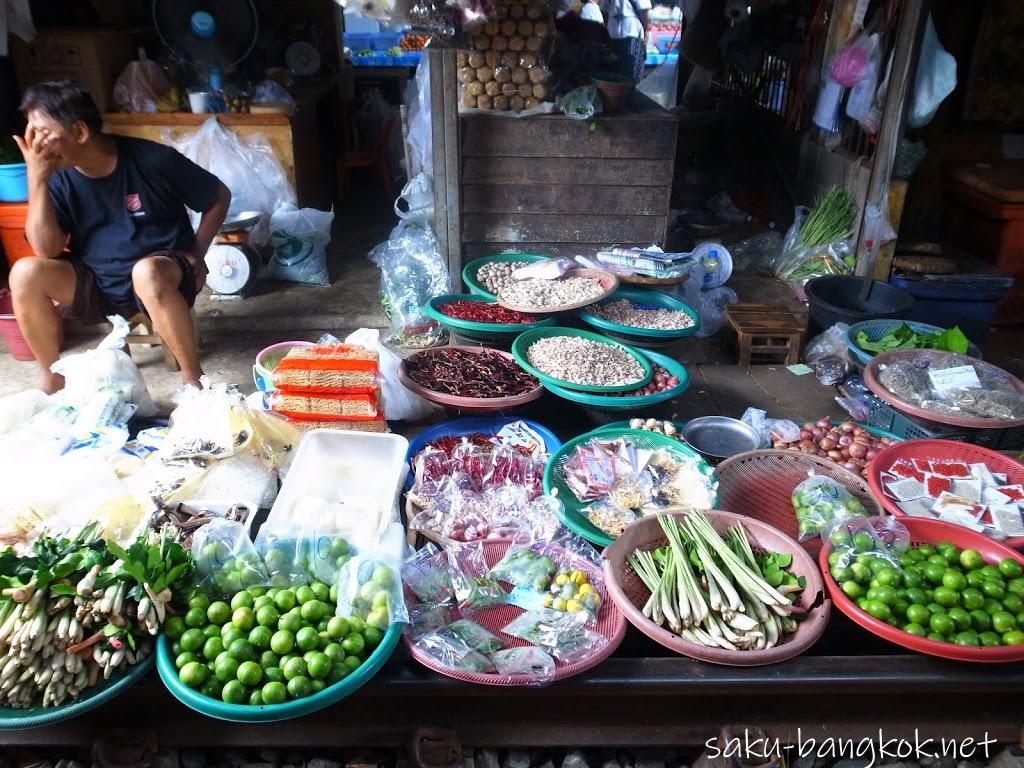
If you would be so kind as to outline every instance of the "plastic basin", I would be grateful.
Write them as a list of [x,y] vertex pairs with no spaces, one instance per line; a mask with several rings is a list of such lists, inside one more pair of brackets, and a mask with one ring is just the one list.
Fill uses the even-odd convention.
[[263,392],[272,392],[275,388],[273,382],[273,372],[282,359],[294,348],[311,347],[316,346],[313,342],[303,341],[287,341],[271,345],[258,352],[253,369],[253,378],[257,390]]
[[561,398],[602,410],[613,411],[638,411],[674,399],[686,391],[689,385],[689,376],[684,364],[666,355],[642,349],[638,351],[654,365],[661,367],[679,379],[679,384],[670,389],[648,395],[628,395],[598,394],[570,389],[550,383],[545,383],[545,388]]
[[532,322],[509,324],[491,323],[458,319],[445,314],[441,309],[445,305],[459,301],[464,301],[495,305],[497,300],[474,294],[445,294],[431,299],[424,307],[425,314],[453,332],[471,338],[489,339],[498,338],[521,333],[535,328],[553,326],[558,319],[554,316],[545,317],[539,314]]
[[659,339],[675,339],[687,337],[696,333],[700,326],[699,314],[684,302],[663,292],[644,288],[630,287],[620,287],[607,299],[599,302],[597,306],[621,300],[627,300],[635,306],[642,305],[675,311],[685,312],[694,321],[691,326],[681,329],[646,329],[621,324],[601,317],[590,311],[590,307],[577,311],[577,316],[585,323],[597,329],[626,337],[637,337],[638,341],[646,338]]
[[23,202],[28,200],[27,167],[25,163],[16,163],[0,165],[0,202],[11,203]]
[[494,262],[534,262],[546,260],[551,257],[537,254],[517,253],[504,253],[479,258],[469,262],[463,267],[462,278],[471,294],[482,296],[492,299],[496,299],[496,295],[487,290],[476,277],[478,270],[486,264]]
[[863,285],[863,278],[841,275],[830,275],[813,278],[805,286],[812,323],[819,331],[827,329],[837,323],[851,324],[865,320],[877,318],[903,318],[908,316],[913,308],[914,298],[908,293],[887,283],[873,280],[873,287],[867,299],[862,299],[860,295]]
[[[588,331],[554,327],[537,329],[524,333],[518,337],[512,347],[512,355],[520,366],[535,376],[545,385],[553,384],[562,388],[587,392],[602,393],[627,392],[643,387],[650,382],[653,375],[653,369],[649,360],[638,350],[611,338]],[[640,380],[623,385],[599,386],[574,383],[548,376],[529,363],[528,352],[531,345],[541,339],[560,336],[581,338],[614,346],[624,351],[640,364],[644,374]]]

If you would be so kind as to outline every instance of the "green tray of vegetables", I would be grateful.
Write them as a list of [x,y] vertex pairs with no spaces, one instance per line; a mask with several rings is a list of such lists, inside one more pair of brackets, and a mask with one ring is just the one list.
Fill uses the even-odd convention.
[[462,273],[462,279],[472,294],[496,300],[496,294],[488,290],[481,281],[477,279],[477,274],[480,268],[488,264],[496,262],[500,263],[521,262],[532,263],[545,260],[551,257],[537,254],[517,253],[504,253],[479,258],[469,262],[464,267]]

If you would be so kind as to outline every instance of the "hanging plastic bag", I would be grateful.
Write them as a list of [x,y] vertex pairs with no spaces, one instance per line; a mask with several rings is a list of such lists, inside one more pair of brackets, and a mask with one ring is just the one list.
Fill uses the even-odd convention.
[[95,349],[65,357],[55,362],[50,370],[65,377],[64,396],[77,403],[84,404],[100,392],[114,392],[122,396],[125,402],[136,406],[136,416],[147,417],[156,413],[156,409],[142,375],[133,361],[123,348],[130,329],[127,320],[115,315],[107,318],[113,324],[113,330],[99,344]]
[[421,174],[429,176],[433,167],[430,85],[430,55],[422,55],[417,66],[415,78],[408,83],[404,96],[407,116],[410,166],[407,170],[409,176],[413,178]]
[[366,328],[355,331],[345,338],[345,343],[377,350],[381,381],[380,386],[385,412],[389,420],[402,421],[416,421],[430,417],[436,410],[435,406],[409,390],[399,381],[397,372],[402,360],[380,341],[380,331]]
[[873,49],[877,47],[877,35],[872,35],[862,32],[835,56],[830,67],[830,72],[833,80],[845,88],[853,88],[868,76]]
[[[434,218],[433,191],[432,179],[428,173],[422,172],[414,176],[403,188],[394,205],[395,214],[401,219],[427,226],[431,226]],[[404,202],[404,207],[399,204]]]
[[273,255],[265,272],[261,276],[268,279],[322,286],[330,286],[330,278],[327,268],[327,255],[326,250],[331,238],[331,228],[334,217],[333,211],[323,211],[311,208],[298,209],[289,205],[280,208],[272,214],[270,242],[273,249]]
[[267,583],[267,572],[242,523],[216,518],[197,530],[193,536],[192,552],[195,557],[198,577],[197,585],[219,595],[229,597],[246,588]]
[[386,343],[401,347],[409,344],[428,346],[439,342],[444,336],[443,329],[423,312],[424,305],[432,298],[450,292],[451,284],[447,264],[438,251],[437,241],[431,229],[415,223],[402,221],[392,232],[388,241],[374,248],[368,256],[381,270],[381,302],[392,326]]
[[944,49],[938,38],[932,17],[929,12],[926,22],[917,69],[914,93],[907,119],[910,128],[921,128],[931,122],[943,100],[953,92],[957,84],[956,59]]
[[288,108],[294,109],[295,105],[294,100],[287,90],[280,84],[273,80],[268,79],[259,83],[254,89],[251,100],[251,104],[282,106]]
[[855,260],[849,237],[821,245],[807,246],[802,244],[800,238],[801,230],[812,210],[804,206],[796,206],[794,210],[794,220],[785,237],[782,252],[776,262],[775,277],[790,282],[802,282],[814,277],[824,275],[838,275],[852,274]]
[[120,111],[136,113],[154,113],[160,111],[159,106],[162,97],[170,90],[171,86],[162,68],[157,62],[142,58],[141,60],[129,62],[116,81],[113,91],[114,101]]
[[[270,215],[283,205],[296,206],[295,192],[284,169],[266,138],[259,135],[252,135],[243,141],[236,133],[220,124],[216,117],[210,117],[192,134],[176,140],[170,132],[165,133],[164,140],[194,162],[219,178],[231,191],[232,197],[229,215],[245,211],[256,211],[267,214],[250,233],[250,242],[256,245],[263,245],[268,240]],[[201,213],[190,212],[193,228],[198,226]]]
[[867,516],[863,505],[836,481],[828,477],[809,473],[808,478],[800,483],[793,491],[791,499],[799,525],[799,541],[805,541],[818,537],[826,526],[831,525],[834,520],[854,516]]
[[678,57],[667,58],[667,59],[637,84],[636,90],[645,95],[666,110],[673,110],[677,104],[678,78]]
[[866,70],[864,74],[851,89],[847,102],[846,109],[847,116],[857,121],[866,132],[872,134],[877,131],[877,127],[868,119],[877,88],[880,74],[882,53],[879,42],[879,37],[876,32],[869,37],[869,57]]
[[595,86],[588,85],[576,88],[555,100],[555,106],[571,119],[585,122],[604,110]]

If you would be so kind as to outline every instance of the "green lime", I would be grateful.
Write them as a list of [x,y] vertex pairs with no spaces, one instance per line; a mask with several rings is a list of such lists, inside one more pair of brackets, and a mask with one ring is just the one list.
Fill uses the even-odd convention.
[[920,623],[910,623],[903,626],[903,631],[919,637],[926,637],[926,631]]
[[927,625],[931,614],[925,606],[916,603],[910,605],[907,610],[906,617],[910,623],[922,625]]
[[219,637],[212,637],[207,639],[203,647],[202,654],[208,661],[212,661],[215,659],[225,650],[222,639]]
[[996,600],[1002,599],[1005,595],[1005,586],[1001,581],[997,581],[993,579],[987,579],[981,583],[980,590],[987,597]]
[[263,706],[264,703],[261,691],[257,689],[251,692],[249,697],[248,704],[251,706]]
[[311,601],[316,599],[316,595],[310,586],[302,586],[295,590],[295,597],[299,605],[303,605]]
[[222,633],[221,627],[211,624],[204,627],[202,631],[207,638],[214,637],[220,638]]
[[942,613],[946,613],[947,611],[946,607],[942,606],[935,602],[931,602],[926,606],[931,614]]
[[967,572],[966,579],[969,586],[974,587],[980,587],[981,583],[985,581],[985,577],[981,571],[982,570],[973,570]]
[[945,564],[930,563],[929,562],[924,569],[924,576],[927,581],[935,585],[941,584],[946,570]]
[[980,633],[979,638],[980,644],[984,647],[996,647],[1002,645],[1002,640],[999,635],[991,631],[984,631]]
[[296,633],[302,628],[303,624],[301,616],[296,613],[286,613],[279,618],[278,625],[278,630],[282,630],[287,631],[292,634]]
[[864,593],[863,589],[860,584],[854,581],[846,581],[841,583],[841,588],[844,594],[851,599],[855,600],[861,597]]
[[266,681],[287,682],[282,669],[278,666],[273,667],[267,667],[263,670]]
[[984,596],[981,591],[972,587],[968,587],[961,592],[960,597],[961,603],[965,609],[971,611],[979,609],[984,605]]
[[1024,578],[1013,578],[1007,585],[1007,592],[1023,597],[1024,597]]
[[[875,599],[890,605],[897,599],[897,592],[895,588],[891,586],[878,586],[874,591],[874,598],[869,595],[869,599]],[[368,618],[367,623],[371,623]]]
[[1017,630],[1013,630],[1002,634],[1002,643],[1009,646],[1024,644],[1024,631]]
[[188,609],[199,608],[205,611],[210,604],[210,598],[206,593],[199,591],[195,591],[189,599],[188,604]]
[[222,685],[215,677],[208,677],[206,681],[200,689],[199,688],[201,694],[209,698],[221,699]]
[[331,671],[326,679],[327,685],[332,685],[342,680],[350,674],[351,670],[344,663],[336,662],[332,664]]
[[970,610],[971,622],[972,628],[979,632],[986,632],[992,628],[992,623],[991,616],[983,610],[978,609]]
[[311,682],[308,677],[298,676],[289,680],[287,684],[287,690],[290,696],[294,699],[301,699],[309,696],[313,693]]
[[263,676],[263,672],[260,666],[254,661],[247,661],[240,664],[236,672],[236,678],[244,685],[251,688],[260,684]]
[[960,552],[959,559],[959,563],[965,570],[972,571],[983,567],[984,561],[982,557],[978,551],[973,549],[966,549]]
[[179,671],[179,678],[183,684],[191,688],[197,689],[201,687],[206,680],[208,675],[208,669],[205,665],[197,661],[191,661],[183,666]]
[[961,572],[953,569],[947,569],[943,576],[942,583],[944,587],[958,592],[962,590],[966,587],[966,579]]
[[[366,623],[369,626],[384,630],[388,627],[389,621],[389,613],[387,607],[374,607],[367,616]],[[891,587],[878,587],[879,591],[890,590],[884,594],[891,600],[895,600],[895,590]],[[879,602],[886,603],[885,599]]]
[[946,558],[941,554],[937,553],[928,557],[925,564],[932,564],[940,566],[944,569],[947,565]]
[[304,621],[314,624],[318,622],[328,609],[325,603],[320,602],[317,598],[305,603],[301,607],[301,616]]
[[183,651],[181,644],[180,639],[172,642],[171,645],[171,655],[176,656],[180,655]]
[[895,587],[899,585],[901,581],[901,573],[891,567],[885,567],[877,573],[876,577],[882,586],[890,586]]
[[933,614],[929,620],[929,626],[932,631],[944,638],[954,633],[956,629],[956,624],[954,620],[946,614]]
[[228,653],[224,652],[215,659],[214,666],[214,675],[221,683],[225,683],[231,679],[235,679],[237,670],[239,666],[238,660],[233,657]]
[[1004,609],[1012,613],[1017,614],[1024,610],[1024,601],[1018,595],[1008,592],[1007,592],[1002,599],[1002,604]]
[[971,618],[969,613],[962,608],[957,606],[949,609],[948,614],[950,618],[952,618],[956,625],[958,631],[961,632],[968,630],[971,626]]
[[937,633],[933,632],[928,632],[927,636],[926,634],[927,639],[938,642],[946,642],[946,639],[941,635]]
[[258,662],[263,669],[274,667],[277,667],[280,663],[280,657],[271,650],[266,650],[261,653]]
[[851,568],[844,566],[834,566],[830,568],[830,573],[833,579],[838,583],[853,579],[853,574]]
[[328,636],[333,639],[342,639],[350,632],[348,619],[340,616],[334,616],[329,619],[327,630]]
[[992,623],[992,627],[994,631],[1000,634],[1004,634],[1012,631],[1016,629],[1017,625],[1015,617],[1007,611],[1000,610],[991,614]]
[[[885,621],[891,617],[891,611],[888,605],[877,599],[869,599],[867,604],[866,611],[875,618]],[[356,653],[351,649],[346,645],[346,649]],[[350,638],[346,638],[345,643],[349,643],[348,642]]]
[[190,628],[184,632],[180,639],[181,647],[185,651],[199,652],[207,640],[206,636],[201,629],[195,628]]
[[176,669],[180,670],[188,664],[194,662],[199,662],[199,657],[194,652],[186,651],[177,655],[175,659],[175,665]]
[[252,608],[255,599],[251,593],[247,591],[240,591],[232,597],[230,604],[232,611],[234,611],[240,608]]
[[324,653],[317,651],[312,651],[306,660],[309,676],[315,680],[326,678],[329,673],[331,668],[332,662]]
[[383,640],[384,634],[380,628],[368,626],[364,631],[363,634],[364,639],[368,648],[377,648]]
[[308,673],[306,662],[300,658],[292,658],[287,661],[282,668],[285,678],[289,681],[297,677],[305,677]]
[[923,576],[916,570],[912,570],[908,569],[903,572],[902,577],[903,586],[908,589],[915,588],[919,588],[923,583]]
[[163,627],[164,632],[170,640],[178,640],[184,633],[187,628],[184,621],[181,617],[174,616],[167,619]]
[[275,653],[279,655],[284,655],[289,653],[295,648],[295,637],[293,633],[285,629],[280,629],[272,635],[270,642],[270,649]]
[[365,622],[360,618],[356,616],[350,616],[348,618],[350,625],[350,633],[357,633],[361,634],[365,627]]
[[858,584],[865,585],[870,581],[871,577],[870,569],[864,564],[855,562],[850,566],[850,570],[854,578]]
[[1024,568],[1019,561],[1013,558],[1007,557],[1000,560],[998,568],[1003,577],[1007,579],[1013,579],[1020,578],[1024,572]]
[[248,700],[248,692],[243,684],[236,679],[229,681],[224,685],[221,695],[222,699],[225,703],[238,705],[245,704]]
[[[255,615],[251,607],[239,607],[232,612],[231,621],[232,625],[244,632],[250,632],[256,623]],[[242,595],[247,593],[238,593]]]
[[256,597],[252,607],[254,611],[258,613],[261,608],[268,607],[275,607],[274,599],[267,595],[261,595],[263,596]]
[[217,601],[210,604],[206,611],[206,615],[209,622],[219,625],[223,625],[229,621],[231,617],[231,609],[229,605],[222,601]]
[[924,605],[931,601],[930,600],[923,589],[917,588],[908,588],[904,594],[905,599],[911,604],[917,604]]
[[980,569],[980,573],[985,579],[998,580],[1002,581],[1003,576],[996,565],[986,565]]
[[323,652],[330,658],[332,662],[339,662],[343,660],[347,654],[339,643],[335,643],[331,642],[325,647]]
[[319,635],[315,629],[307,626],[302,626],[295,635],[295,641],[298,649],[304,652],[315,649],[319,642]]
[[937,587],[934,591],[934,601],[939,604],[948,608],[959,604],[959,594],[951,588],[943,586]]
[[342,663],[351,671],[349,672],[355,672],[362,664],[362,660],[357,657],[358,656],[350,655],[346,656]]
[[272,680],[264,685],[261,690],[261,693],[264,704],[269,705],[280,704],[285,702],[287,698],[287,689],[284,683],[280,681]]
[[274,596],[274,603],[280,612],[287,612],[296,606],[297,600],[294,592],[287,590],[282,590]]
[[954,643],[961,646],[976,647],[979,645],[979,636],[977,632],[973,630],[965,630],[958,633],[953,639]]
[[270,643],[274,632],[270,627],[262,626],[255,626],[248,635],[249,642],[259,651],[264,651],[270,648]]
[[272,605],[266,605],[258,609],[255,614],[256,621],[259,625],[272,628],[276,627],[280,617],[279,611]]
[[185,615],[184,620],[186,627],[193,628],[201,628],[206,625],[207,621],[206,616],[206,612],[203,608],[195,607],[188,610]]
[[319,581],[313,581],[309,586],[313,591],[316,599],[324,603],[328,602],[329,598],[330,589],[328,585]]
[[252,661],[256,660],[256,651],[252,644],[247,639],[236,639],[228,647],[228,653],[239,662]]

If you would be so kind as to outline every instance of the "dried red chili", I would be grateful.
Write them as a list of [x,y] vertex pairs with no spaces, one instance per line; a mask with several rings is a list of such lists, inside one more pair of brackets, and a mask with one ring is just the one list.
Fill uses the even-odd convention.
[[535,322],[536,316],[508,309],[493,303],[458,300],[440,306],[439,311],[447,316],[461,320],[493,324],[521,324]]
[[472,353],[457,349],[445,348],[414,355],[405,361],[406,370],[410,378],[418,384],[430,390],[459,397],[492,398],[515,396],[534,390],[539,386],[539,381],[521,368],[513,361],[493,351],[487,350]]

